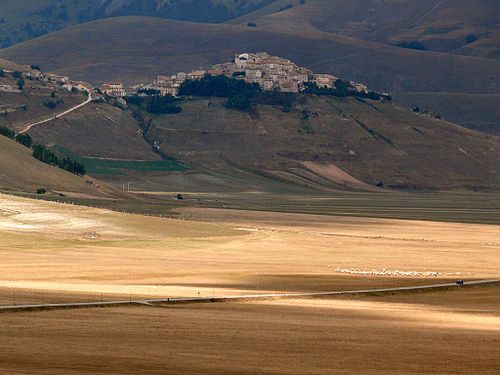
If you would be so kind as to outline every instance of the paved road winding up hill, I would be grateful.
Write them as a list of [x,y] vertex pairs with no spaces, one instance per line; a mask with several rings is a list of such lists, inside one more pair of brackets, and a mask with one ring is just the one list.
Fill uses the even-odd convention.
[[85,106],[91,102],[93,100],[92,95],[90,91],[87,91],[88,96],[86,100],[84,102],[77,105],[61,113],[46,119],[33,123],[27,125],[24,129],[19,132],[21,134],[28,132],[29,130],[35,126],[46,123],[51,121],[65,116],[72,112],[81,108]]

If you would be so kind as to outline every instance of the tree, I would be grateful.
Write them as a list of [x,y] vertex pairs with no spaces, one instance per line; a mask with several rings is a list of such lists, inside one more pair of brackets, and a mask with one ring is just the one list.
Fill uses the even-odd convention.
[[33,144],[33,140],[29,134],[19,134],[15,136],[16,143],[17,142],[23,145],[28,148],[31,148]]
[[49,150],[45,147],[42,145],[38,144],[34,144],[32,148],[33,152],[33,157],[47,164],[54,165],[59,165],[59,159],[55,153]]
[[33,153],[33,157],[47,164],[57,166],[62,169],[66,170],[74,174],[78,175],[83,176],[86,172],[84,165],[79,162],[68,157],[61,159],[52,151],[48,149],[44,146],[38,143],[33,145],[32,149]]
[[22,91],[25,85],[25,82],[23,78],[21,78],[17,81],[17,85],[19,89],[20,90]]
[[250,100],[248,96],[243,93],[238,93],[236,94],[232,94],[228,97],[226,105],[227,108],[232,108],[240,110],[245,110],[249,109],[250,105]]
[[15,132],[8,128],[4,126],[0,125],[0,135],[7,137],[11,139],[14,139],[15,135]]
[[179,90],[179,95],[184,96],[220,97],[225,98],[229,97],[230,95],[243,94],[249,98],[253,98],[260,91],[260,87],[257,83],[249,84],[242,80],[227,77],[223,75],[219,75],[217,76],[205,76],[204,78],[197,80],[186,80],[181,86]]

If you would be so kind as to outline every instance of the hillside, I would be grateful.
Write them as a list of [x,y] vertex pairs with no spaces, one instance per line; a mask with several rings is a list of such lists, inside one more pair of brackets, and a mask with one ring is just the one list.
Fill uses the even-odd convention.
[[227,171],[233,169],[247,170],[260,175],[315,187],[331,187],[347,186],[362,189],[369,188],[364,183],[405,189],[422,188],[500,188],[500,139],[462,128],[447,122],[416,114],[391,104],[353,99],[318,98],[309,97],[306,103],[296,105],[290,113],[274,106],[257,106],[249,113],[226,109],[221,101],[213,99],[207,100],[198,99],[187,102],[181,114],[159,117],[152,122],[147,138],[158,142],[162,150],[188,164],[203,170]]
[[70,195],[75,193],[79,195],[83,194],[99,198],[109,198],[113,191],[112,189],[96,181],[89,183],[91,179],[80,177],[53,166],[48,165],[33,158],[29,149],[6,137],[0,136],[0,190],[5,191],[26,192],[33,193],[39,188],[43,188],[50,192],[54,191],[63,192]]
[[[209,66],[215,63],[232,59],[235,52],[265,50],[272,54],[289,58],[317,72],[335,73],[343,77],[366,83],[376,89],[391,91],[414,91],[497,92],[500,85],[500,61],[411,50],[348,38],[329,33],[307,32],[297,34],[263,30],[238,26],[189,23],[151,18],[127,17],[97,21],[76,26],[0,51],[2,57],[21,63],[38,63],[47,70],[69,74],[74,78],[97,82],[120,80],[130,83],[151,80],[158,74]],[[432,66],[433,69],[422,71],[422,66]]]
[[[80,92],[71,92],[57,84],[31,79],[26,76],[27,67],[19,65],[3,60],[0,63],[0,70],[5,69],[14,70],[14,72],[0,74],[0,124],[8,126],[18,132],[23,130],[35,120],[47,119],[85,101],[86,97]],[[23,72],[23,76],[21,80],[23,84],[22,90],[19,89],[19,72]]]
[[[426,109],[439,113],[443,107],[455,116],[451,119],[464,125],[476,128],[485,123],[484,115],[478,110],[464,114],[449,110],[468,100],[471,108],[495,107],[499,104],[494,96],[469,94],[497,94],[500,89],[500,60],[462,56],[426,51],[416,51],[305,28],[301,32],[287,31],[269,31],[260,26],[256,28],[237,25],[189,23],[151,18],[126,17],[101,20],[72,27],[0,51],[0,56],[19,62],[39,64],[48,70],[64,73],[76,79],[82,79],[96,83],[115,80],[133,83],[152,81],[157,74],[167,74],[203,67],[232,59],[235,52],[264,50],[276,55],[289,58],[306,67],[318,72],[333,73],[341,77],[364,83],[374,89],[392,93],[396,101],[411,106],[418,105],[408,101],[409,94],[420,93],[431,106]],[[500,125],[497,116],[490,116],[486,121],[488,127]],[[279,12],[280,18],[289,12]]]
[[98,19],[127,15],[156,17],[201,22],[222,22],[258,9],[273,2],[275,0],[205,0],[201,1],[183,0],[88,0],[84,1],[64,0],[3,0],[0,21],[0,49],[33,38],[76,24]]
[[385,1],[371,0],[310,0],[303,4],[296,4],[287,11],[276,12],[276,4],[272,4],[255,12],[230,21],[232,23],[254,22],[260,27],[284,30],[300,30],[310,29],[339,34],[365,40],[381,42],[393,45],[412,43],[420,49],[495,58],[500,58],[499,38],[498,27],[500,23],[500,3],[495,0],[479,0],[475,1],[459,0],[424,0],[420,1],[406,0],[389,0]]
[[88,157],[95,157],[109,159],[155,161],[162,158],[153,152],[153,148],[143,139],[141,131],[136,120],[128,113],[110,105],[94,103],[64,117],[33,128],[29,131],[30,135],[38,141],[49,145],[56,144],[81,156]]

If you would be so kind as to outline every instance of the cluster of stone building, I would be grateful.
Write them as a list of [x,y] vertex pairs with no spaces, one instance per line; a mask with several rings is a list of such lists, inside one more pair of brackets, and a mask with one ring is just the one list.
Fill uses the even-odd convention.
[[[333,88],[338,78],[329,74],[316,74],[309,70],[299,66],[287,59],[271,55],[265,52],[245,53],[235,55],[234,61],[215,65],[207,70],[195,70],[190,73],[181,72],[170,76],[159,75],[154,83],[137,85],[127,89],[122,83],[107,83],[100,86],[101,93],[114,97],[122,97],[135,94],[145,94],[149,90],[158,92],[162,95],[168,95],[177,96],[182,83],[187,79],[194,80],[200,79],[208,75],[216,76],[220,75],[243,80],[249,83],[256,83],[265,91],[277,90],[282,92],[297,93],[302,92],[306,87],[306,83],[314,83],[320,87]],[[368,88],[361,84],[350,82],[351,86],[356,90],[362,92],[368,92]]]
[[[18,72],[21,76],[21,78],[26,78],[30,80],[34,80],[46,83],[50,86],[58,86],[69,91],[90,92],[95,88],[91,84],[83,81],[75,81],[70,79],[66,76],[41,71],[40,68],[26,67],[26,69]],[[13,92],[19,92],[22,90],[18,90],[10,85],[0,85],[0,91]],[[12,74],[17,73],[12,70],[3,69],[4,73]]]

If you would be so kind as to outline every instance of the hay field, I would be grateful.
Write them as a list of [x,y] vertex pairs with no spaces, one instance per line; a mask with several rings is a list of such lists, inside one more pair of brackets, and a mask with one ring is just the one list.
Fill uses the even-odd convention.
[[[328,291],[429,284],[460,278],[497,278],[500,267],[500,225],[465,224],[196,208],[184,208],[182,215],[190,221],[126,214],[93,208],[0,195],[0,250],[2,269],[0,276],[0,305],[112,300],[124,298],[229,295],[283,291]],[[498,374],[500,322],[500,286],[458,288],[450,291],[392,293],[342,298],[269,300],[231,303],[59,310],[0,314],[0,373],[70,374],[185,374],[303,374],[367,374],[371,373],[426,374]],[[359,272],[367,270],[440,272],[436,277],[363,275],[338,272],[347,269]]]
[[131,374],[136,373],[159,374],[333,374],[497,374],[500,369],[498,338],[500,334],[499,286],[458,291],[411,295],[411,302],[400,302],[398,296],[381,297],[374,301],[367,299],[327,299],[276,301],[255,303],[213,304],[190,305],[166,308],[149,307],[54,311],[0,315],[0,370],[8,372],[47,374]]
[[[17,303],[43,300],[57,303],[65,294],[87,299],[139,296],[149,297],[202,296],[288,291],[326,291],[370,287],[427,284],[437,279],[486,278],[498,276],[500,244],[500,226],[320,216],[311,215],[186,208],[184,214],[190,221],[125,214],[110,211],[0,195],[0,224],[2,264],[0,279],[0,304],[10,304],[17,292]],[[388,277],[380,276],[388,271],[401,273]],[[429,272],[437,273],[431,280],[424,274]],[[419,274],[407,276],[401,272],[414,272]],[[362,274],[374,269],[374,275]]]

